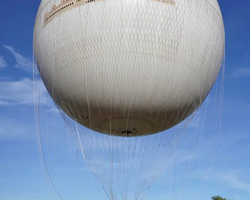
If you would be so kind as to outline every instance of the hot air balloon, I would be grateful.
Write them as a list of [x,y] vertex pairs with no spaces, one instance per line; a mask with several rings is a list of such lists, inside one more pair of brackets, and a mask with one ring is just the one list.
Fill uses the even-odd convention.
[[158,174],[175,148],[185,128],[175,129],[177,125],[193,114],[202,104],[212,88],[220,71],[224,55],[225,37],[223,19],[217,0],[42,0],[36,18],[34,32],[34,55],[41,78],[49,94],[75,134],[84,160],[94,173],[101,184],[109,200],[143,199],[145,191],[149,189]]
[[42,0],[37,15],[34,32],[34,52],[39,71],[45,86],[56,104],[73,119],[87,128],[103,133],[121,136],[137,136],[157,133],[169,129],[184,120],[200,106],[211,89],[218,75],[224,54],[224,29],[223,20],[217,0],[128,0],[96,0],[91,1],[83,0]]

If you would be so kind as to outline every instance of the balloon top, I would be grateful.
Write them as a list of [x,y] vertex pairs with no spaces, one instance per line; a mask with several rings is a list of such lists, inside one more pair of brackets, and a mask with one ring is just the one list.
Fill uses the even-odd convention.
[[[77,7],[80,6],[93,2],[102,1],[106,1],[104,0],[61,0],[61,2],[58,6],[54,5],[53,6],[50,12],[47,12],[44,17],[44,23],[43,27],[44,27],[51,21],[56,17],[67,11]],[[164,3],[175,6],[175,0],[153,0],[151,1],[156,1]]]

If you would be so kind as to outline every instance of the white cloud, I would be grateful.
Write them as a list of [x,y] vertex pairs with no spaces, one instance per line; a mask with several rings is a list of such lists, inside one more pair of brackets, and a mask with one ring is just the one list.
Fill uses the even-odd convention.
[[227,174],[229,175],[225,175],[222,177],[222,181],[223,180],[228,183],[230,187],[237,189],[240,189],[250,191],[250,182],[247,182],[243,180],[240,180],[239,177],[236,176],[231,174]]
[[237,69],[235,72],[234,70],[233,77],[239,78],[238,77],[246,76],[250,76],[250,68],[239,68],[241,69]]
[[51,107],[50,106],[49,111],[52,113],[56,113],[60,114],[60,110],[59,109],[61,108],[58,108],[55,106]]
[[1,100],[0,101],[0,106],[8,106],[9,104],[7,101]]
[[20,120],[1,117],[0,119],[1,123],[0,132],[0,140],[26,140],[33,136],[34,135],[33,132],[34,130],[31,123],[30,125],[20,122]]
[[245,176],[241,176],[238,170],[219,171],[214,170],[212,170],[209,177],[208,176],[208,180],[214,181],[218,181],[223,182],[229,186],[230,187],[235,189],[239,189],[243,190],[250,191],[250,182],[245,180],[244,179]]
[[0,56],[0,69],[1,69],[7,66],[7,64],[3,56]]
[[22,70],[28,71],[32,71],[33,64],[31,60],[27,58],[26,58],[14,50],[14,48],[10,46],[5,45],[4,47],[8,50],[9,50],[11,54],[15,57],[16,63],[15,67]]
[[[32,105],[34,104],[33,85],[34,85],[33,81],[28,78],[27,78],[17,81],[4,81],[0,82],[0,106],[8,106],[13,105],[11,106],[18,105]],[[47,103],[47,92],[41,80],[39,80],[36,84],[38,85],[39,89],[40,90],[35,92],[39,92],[40,105],[43,105]]]

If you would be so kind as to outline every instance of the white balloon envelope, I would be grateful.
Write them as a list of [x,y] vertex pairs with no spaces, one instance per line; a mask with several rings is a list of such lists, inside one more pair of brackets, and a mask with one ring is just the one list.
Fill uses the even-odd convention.
[[224,54],[225,37],[223,20],[217,0],[90,0],[42,0],[37,15],[34,32],[34,49],[36,60],[41,77],[48,91],[56,104],[68,115],[83,126],[102,133],[123,136],[137,136],[157,133],[170,128],[184,120],[200,106],[210,91],[218,75]]

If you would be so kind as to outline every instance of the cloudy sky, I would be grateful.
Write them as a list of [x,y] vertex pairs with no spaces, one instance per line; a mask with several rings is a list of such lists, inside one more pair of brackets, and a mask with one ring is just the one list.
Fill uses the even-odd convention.
[[[1,26],[0,37],[0,199],[7,200],[31,200],[68,199],[72,200],[85,199],[105,199],[106,197],[99,183],[92,177],[91,173],[84,164],[80,149],[74,146],[74,137],[51,102],[41,81],[34,83],[32,77],[33,59],[32,42],[34,22],[40,0],[12,1],[1,1],[0,12],[0,22]],[[156,199],[160,200],[177,199],[209,199],[214,195],[220,195],[227,198],[237,200],[249,200],[250,196],[250,130],[249,126],[250,120],[250,42],[249,38],[250,32],[250,0],[219,0],[225,23],[226,39],[225,88],[223,106],[223,114],[220,133],[217,119],[213,121],[214,114],[220,112],[210,112],[212,108],[217,109],[218,97],[219,92],[215,87],[200,111],[200,117],[196,117],[186,133],[187,137],[183,136],[176,151],[168,159],[165,166],[152,186],[145,196],[146,200]],[[39,86],[39,92],[41,109],[40,113],[41,117],[40,121],[42,125],[43,153],[47,166],[41,164],[41,156],[37,139],[36,123],[34,111],[34,99],[33,92],[34,84]],[[214,86],[219,88],[220,81]],[[46,171],[46,166],[50,173],[50,177]],[[193,147],[193,139],[197,142]],[[164,158],[158,155],[157,158]]]

